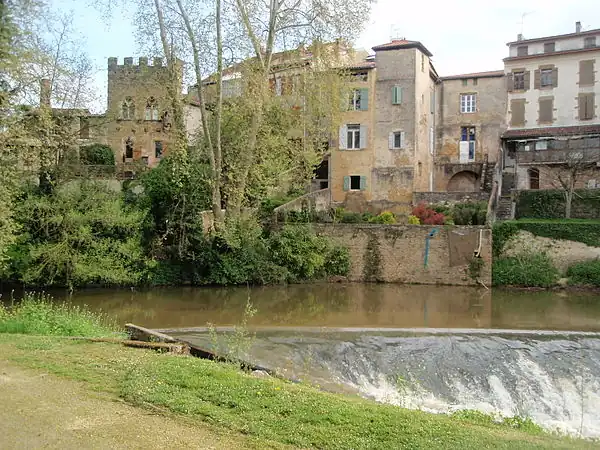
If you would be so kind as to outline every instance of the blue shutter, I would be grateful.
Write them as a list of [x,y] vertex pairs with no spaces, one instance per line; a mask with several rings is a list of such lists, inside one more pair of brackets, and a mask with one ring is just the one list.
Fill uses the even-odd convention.
[[402,87],[398,86],[394,86],[392,90],[392,104],[401,104],[402,102],[403,91]]
[[360,149],[366,149],[367,147],[367,126],[361,124],[360,129],[360,146],[359,144]]
[[339,137],[338,146],[340,150],[344,150],[347,149],[347,144],[348,146],[347,139],[347,129],[346,125],[340,127],[339,133]]
[[360,176],[360,190],[365,190],[367,186],[366,176]]
[[368,89],[364,88],[360,90],[360,110],[364,111],[368,110],[368,104],[369,100]]
[[344,176],[343,181],[343,190],[345,191],[349,191],[350,189],[350,177],[348,176]]

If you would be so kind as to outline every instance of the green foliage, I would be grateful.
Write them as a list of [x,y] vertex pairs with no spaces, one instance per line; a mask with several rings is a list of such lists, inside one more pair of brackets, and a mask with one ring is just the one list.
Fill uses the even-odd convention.
[[[565,217],[565,192],[562,190],[528,190],[519,192],[516,204],[516,218],[541,219],[559,219]],[[600,191],[594,190],[583,189],[581,190],[576,190],[573,197],[571,217],[577,218],[600,219]]]
[[111,147],[107,145],[97,143],[86,146],[80,147],[80,161],[82,164],[93,165],[115,165],[115,156]]
[[524,255],[494,259],[492,270],[492,280],[494,286],[544,287],[545,288],[553,286],[558,279],[559,273],[548,256],[544,254],[531,254],[529,255]]
[[378,237],[374,234],[369,236],[366,250],[363,257],[363,276],[365,281],[372,282],[379,282],[381,279],[382,266],[381,268],[381,258],[380,243]]
[[117,329],[106,317],[92,312],[87,309],[67,304],[54,302],[51,297],[42,294],[26,293],[23,300],[11,307],[4,306],[0,302],[0,333],[28,334],[64,336],[80,336],[91,337],[108,336],[116,333]]
[[48,286],[55,285],[72,287],[92,284],[111,285],[134,285],[144,282],[146,263],[140,241],[139,228],[143,213],[126,208],[123,204],[120,193],[113,191],[102,182],[83,181],[70,183],[63,186],[50,195],[44,195],[34,190],[25,193],[19,207],[17,217],[22,229],[18,241],[11,249],[11,261],[7,276],[30,285]]
[[470,261],[468,267],[468,274],[471,279],[477,282],[481,276],[481,272],[485,265],[484,259],[477,257],[473,257]]
[[487,213],[487,202],[466,202],[464,203],[458,203],[454,204],[451,214],[454,224],[459,225],[485,225]]
[[583,285],[600,286],[600,260],[596,259],[596,260],[581,262],[573,265],[568,268],[567,275],[569,278],[569,283],[575,285]]
[[361,214],[360,213],[348,212],[344,212],[341,218],[340,222],[343,223],[361,223],[363,222],[363,218]]
[[395,224],[396,222],[396,216],[391,212],[383,212],[377,216],[373,217],[369,220],[370,223],[387,224]]
[[346,247],[338,246],[332,246],[326,256],[325,263],[325,268],[329,276],[347,276],[350,270],[351,264],[349,251]]
[[512,428],[526,431],[531,434],[539,434],[543,433],[543,429],[532,421],[531,418],[518,416],[508,417],[504,417],[497,415],[488,414],[475,410],[459,410],[451,414],[451,417],[454,418],[485,426],[494,425],[500,425]]
[[505,246],[508,241],[518,233],[519,229],[515,223],[506,221],[508,222],[501,222],[494,224],[492,231],[492,253],[494,258],[497,258],[501,256]]
[[413,215],[409,215],[408,219],[408,223],[411,225],[421,225],[419,217]]
[[514,225],[517,229],[527,231],[535,235],[555,239],[569,240],[579,242],[596,247],[600,247],[600,221],[594,220],[571,219],[553,220],[529,220],[524,219],[507,222]]

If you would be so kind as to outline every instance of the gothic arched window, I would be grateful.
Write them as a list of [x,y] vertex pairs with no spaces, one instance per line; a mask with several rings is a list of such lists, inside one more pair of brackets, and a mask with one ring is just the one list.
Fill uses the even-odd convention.
[[122,118],[125,120],[133,120],[135,117],[135,105],[133,100],[131,97],[127,97],[124,101],[122,105]]
[[133,141],[131,137],[128,137],[126,141],[125,142],[125,153],[124,155],[125,159],[132,159],[133,157],[133,152],[134,146]]
[[145,120],[149,120],[158,121],[159,119],[159,113],[158,104],[155,98],[154,97],[150,97],[147,101],[145,112]]

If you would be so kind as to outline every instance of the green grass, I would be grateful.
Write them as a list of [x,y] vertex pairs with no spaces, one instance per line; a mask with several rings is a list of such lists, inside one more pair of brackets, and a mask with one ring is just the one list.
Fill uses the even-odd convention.
[[74,336],[101,337],[119,334],[116,325],[106,317],[92,312],[86,308],[52,301],[50,297],[43,294],[27,293],[23,300],[12,306],[5,306],[0,303],[0,333],[33,334],[49,336]]
[[548,256],[544,254],[529,254],[512,257],[501,257],[493,260],[492,271],[492,285],[497,286],[540,287],[547,288],[555,285],[559,277],[559,273]]
[[600,287],[600,260],[592,260],[575,264],[568,268],[567,275],[569,279],[569,284],[574,285],[578,285]]

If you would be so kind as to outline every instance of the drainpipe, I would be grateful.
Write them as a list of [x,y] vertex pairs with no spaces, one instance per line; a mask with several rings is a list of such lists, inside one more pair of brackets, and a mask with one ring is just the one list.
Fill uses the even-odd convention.
[[425,243],[424,267],[426,270],[428,267],[428,261],[430,245],[430,240],[437,234],[438,230],[438,228],[433,228],[430,232],[426,238]]

